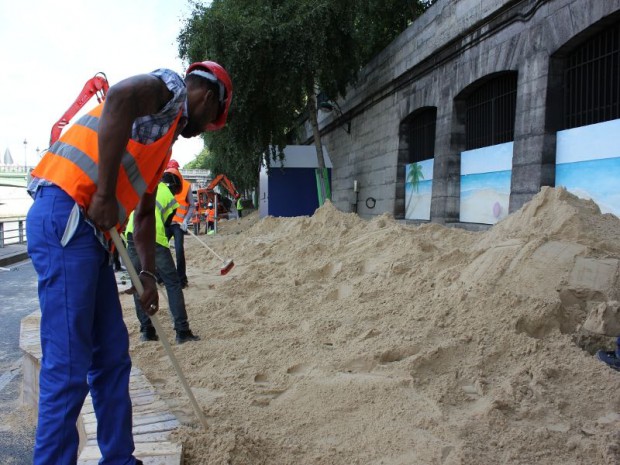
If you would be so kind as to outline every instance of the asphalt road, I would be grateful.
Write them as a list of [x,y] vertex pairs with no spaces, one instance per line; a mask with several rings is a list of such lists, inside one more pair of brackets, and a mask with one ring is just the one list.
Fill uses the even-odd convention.
[[[0,464],[11,465],[31,465],[35,429],[33,413],[21,404],[20,396],[22,379],[21,357],[22,353],[19,347],[19,335],[21,319],[39,308],[37,293],[37,277],[30,260],[0,268]],[[17,421],[21,421],[19,427],[15,427]]]

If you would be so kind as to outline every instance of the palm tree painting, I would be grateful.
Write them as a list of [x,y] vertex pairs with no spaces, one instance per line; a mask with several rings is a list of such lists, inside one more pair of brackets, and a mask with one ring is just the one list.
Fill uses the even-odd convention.
[[418,192],[419,190],[419,184],[420,180],[424,179],[422,171],[422,167],[418,162],[410,164],[406,182],[411,184],[412,186],[411,194],[413,195],[413,191]]
[[433,159],[430,159],[406,165],[405,180],[405,219],[415,219],[430,220],[431,187],[433,176]]

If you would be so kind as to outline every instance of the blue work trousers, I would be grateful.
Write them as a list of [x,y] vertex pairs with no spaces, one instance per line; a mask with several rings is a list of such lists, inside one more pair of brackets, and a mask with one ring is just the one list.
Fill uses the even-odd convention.
[[[189,326],[182,287],[170,249],[159,244],[155,244],[155,259],[156,271],[163,282],[165,286],[168,299],[169,308],[171,313],[175,331],[179,332],[189,330]],[[149,331],[152,327],[152,323],[148,315],[143,310],[138,296],[134,293],[134,299],[136,310],[136,314],[141,324],[140,331],[145,332]],[[128,254],[135,269],[140,271],[142,268],[133,239],[133,234],[128,234]]]
[[130,361],[128,333],[124,322],[115,279],[108,253],[97,239],[91,226],[80,216],[77,226],[68,242],[61,244],[70,214],[75,204],[74,200],[56,185],[38,188],[35,200],[27,216],[28,251],[38,276],[38,289],[41,311],[40,334],[42,355],[39,384],[39,408],[34,453],[34,465],[67,465],[76,463],[79,439],[76,423],[85,398],[90,389],[97,421],[97,441],[102,454],[101,465],[135,465],[132,431],[132,409],[129,391]]

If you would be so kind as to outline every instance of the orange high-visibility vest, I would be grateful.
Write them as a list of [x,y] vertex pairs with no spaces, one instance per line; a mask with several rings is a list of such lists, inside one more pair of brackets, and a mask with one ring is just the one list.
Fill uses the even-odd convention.
[[[36,177],[48,180],[61,188],[77,202],[83,209],[87,209],[97,188],[99,155],[98,150],[98,126],[104,103],[100,104],[70,127],[62,137],[50,147],[31,174]],[[145,192],[154,193],[172,153],[170,149],[182,111],[180,111],[167,133],[158,140],[148,145],[142,144],[132,139],[129,140],[122,158],[117,180],[116,194],[119,210],[119,226],[124,225],[129,215],[135,208]]]
[[175,223],[182,224],[189,210],[189,203],[187,199],[189,191],[191,187],[191,183],[182,178],[182,189],[180,193],[175,196],[175,198],[180,205],[177,209],[173,218],[172,222]]
[[206,211],[207,222],[208,221],[214,221],[215,219],[215,210],[212,208],[208,208]]

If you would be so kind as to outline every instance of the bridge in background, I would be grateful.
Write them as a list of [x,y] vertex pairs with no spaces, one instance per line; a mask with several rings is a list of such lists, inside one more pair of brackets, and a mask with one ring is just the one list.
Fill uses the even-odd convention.
[[0,186],[13,187],[26,187],[28,179],[28,172],[34,167],[22,167],[10,166],[8,167],[0,167]]
[[181,169],[180,171],[186,181],[187,180],[193,184],[192,188],[195,189],[199,188],[206,187],[213,178],[209,170],[203,169]]
[[[28,168],[13,166],[6,166],[4,167],[0,167],[0,186],[13,187],[26,187],[29,176],[28,174],[34,167],[26,167]],[[201,169],[180,169],[181,173],[185,179],[194,184],[197,188],[206,186],[212,179],[212,177],[209,170]]]

